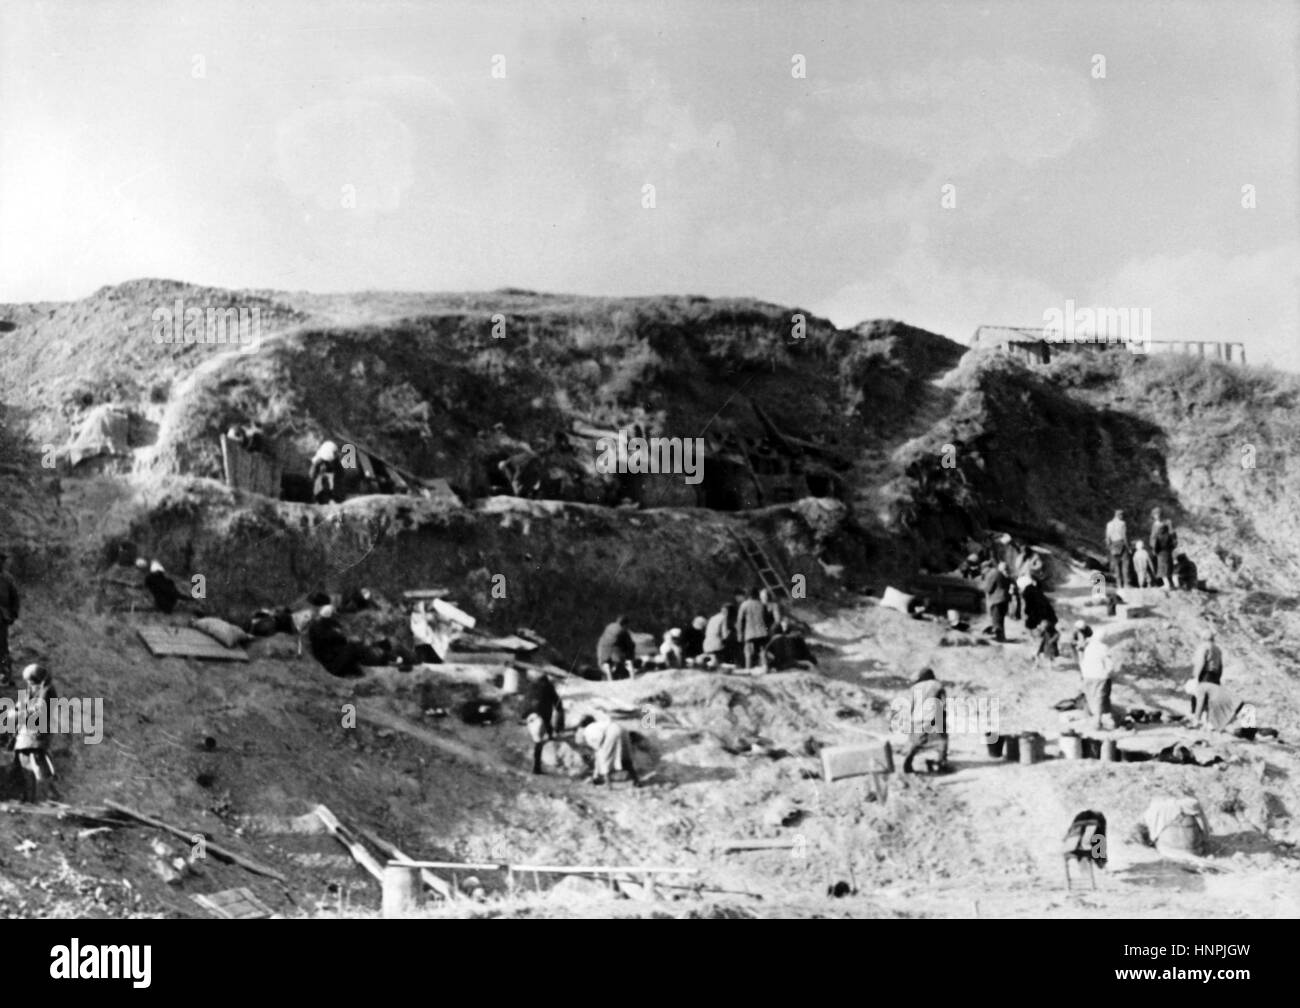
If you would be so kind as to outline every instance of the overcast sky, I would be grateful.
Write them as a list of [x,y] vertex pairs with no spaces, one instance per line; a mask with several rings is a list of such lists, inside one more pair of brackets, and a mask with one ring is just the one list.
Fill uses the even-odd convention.
[[966,341],[979,323],[1040,325],[1046,311],[1066,305],[1151,308],[1153,339],[1242,339],[1252,359],[1300,370],[1300,260],[1297,5],[1287,2],[931,2],[463,3],[5,2],[0,9],[0,301],[71,299],[126,279],[154,275],[213,285],[330,291],[363,289],[482,290],[505,286],[606,295],[673,293],[749,296],[806,307],[843,325],[890,316]]

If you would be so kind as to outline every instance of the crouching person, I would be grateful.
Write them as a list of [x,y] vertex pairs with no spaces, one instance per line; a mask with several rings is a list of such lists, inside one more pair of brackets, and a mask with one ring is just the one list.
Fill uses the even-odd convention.
[[49,705],[58,696],[47,667],[39,664],[30,664],[23,671],[24,692],[15,713],[18,719],[16,728],[15,753],[23,778],[25,802],[40,803],[51,797],[54,770],[48,751],[52,712]]
[[612,720],[597,720],[588,714],[580,722],[575,732],[575,742],[578,746],[593,749],[595,754],[595,769],[590,782],[597,785],[612,782],[612,775],[617,772],[625,772],[635,788],[640,782],[633,763],[630,739],[625,728]]
[[367,649],[360,644],[349,640],[335,614],[334,605],[324,605],[308,626],[307,633],[310,650],[318,662],[333,676],[345,678],[359,677],[363,675],[362,665]]
[[945,720],[946,691],[931,669],[926,668],[919,674],[912,687],[910,696],[911,716],[910,733],[913,737],[913,741],[905,757],[902,768],[904,773],[913,773],[913,760],[924,749],[933,745],[938,751],[938,771],[947,771],[948,739]]

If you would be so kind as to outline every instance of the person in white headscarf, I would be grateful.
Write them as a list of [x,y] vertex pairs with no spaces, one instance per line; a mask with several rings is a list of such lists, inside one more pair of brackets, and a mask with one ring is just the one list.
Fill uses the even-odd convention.
[[314,501],[319,504],[325,504],[338,499],[338,482],[341,471],[338,446],[332,440],[326,440],[318,448],[312,459],[310,471],[313,487],[312,492]]

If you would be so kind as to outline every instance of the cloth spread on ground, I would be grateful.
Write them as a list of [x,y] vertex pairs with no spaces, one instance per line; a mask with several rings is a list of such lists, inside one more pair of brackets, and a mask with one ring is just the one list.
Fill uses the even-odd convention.
[[130,417],[128,413],[108,405],[101,405],[92,410],[83,420],[69,443],[67,451],[70,465],[75,466],[83,460],[101,455],[120,455],[129,453],[129,439]]

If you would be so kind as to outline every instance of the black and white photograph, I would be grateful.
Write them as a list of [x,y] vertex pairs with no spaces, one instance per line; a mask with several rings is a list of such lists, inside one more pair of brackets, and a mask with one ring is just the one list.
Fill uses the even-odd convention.
[[[65,928],[22,972],[144,988],[166,956],[144,922],[216,919],[961,919],[971,942],[998,943],[987,920],[1095,921],[1090,966],[1116,989],[1164,979],[1248,991],[1259,964],[1239,923],[1300,918],[1300,6],[1288,0],[865,1],[7,0],[0,13],[0,918],[117,923],[110,946]],[[927,941],[884,926],[900,962],[923,963]]]

